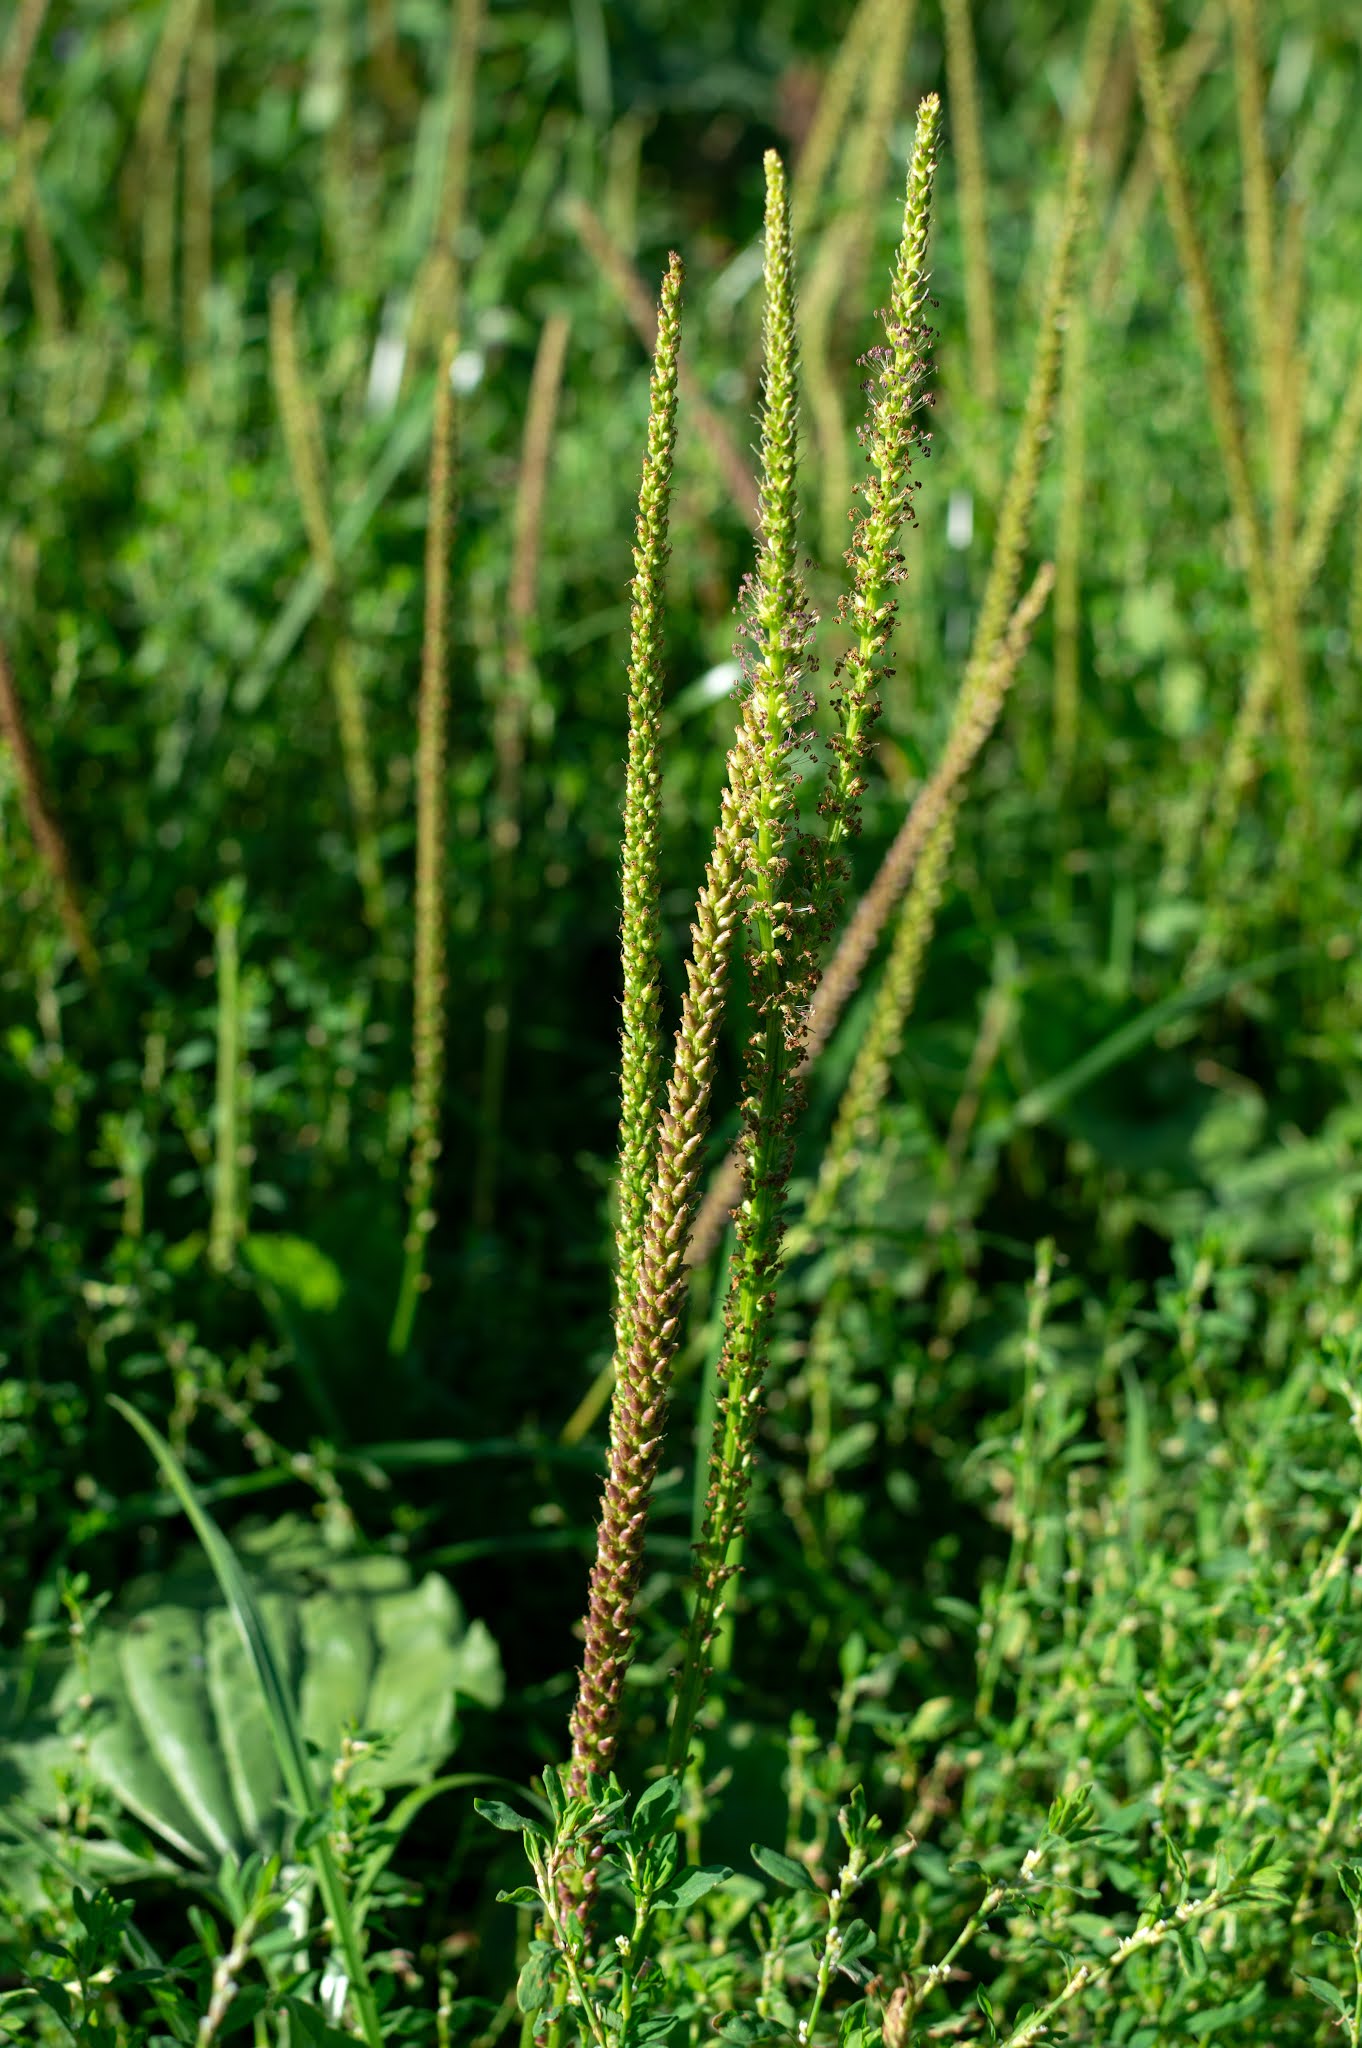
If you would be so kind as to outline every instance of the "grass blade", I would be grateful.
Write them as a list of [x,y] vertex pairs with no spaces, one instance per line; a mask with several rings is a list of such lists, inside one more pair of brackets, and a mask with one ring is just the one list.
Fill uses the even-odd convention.
[[[141,1436],[182,1505],[213,1570],[238,1629],[264,1699],[275,1750],[290,1799],[299,1815],[310,1819],[321,1811],[295,1703],[274,1656],[254,1593],[228,1541],[208,1513],[174,1451],[155,1426],[118,1396],[110,1396],[110,1403]],[[308,1851],[351,1988],[363,2038],[371,2048],[381,2048],[382,2033],[357,1928],[329,1841],[322,1837]]]
[[985,1135],[992,1142],[1003,1142],[1017,1131],[1039,1125],[1101,1075],[1124,1062],[1172,1022],[1216,1001],[1237,987],[1268,980],[1309,958],[1315,949],[1299,946],[1271,953],[1242,966],[1224,969],[1156,1004],[1106,1036],[1069,1067],[1028,1091],[1007,1114],[985,1127]]

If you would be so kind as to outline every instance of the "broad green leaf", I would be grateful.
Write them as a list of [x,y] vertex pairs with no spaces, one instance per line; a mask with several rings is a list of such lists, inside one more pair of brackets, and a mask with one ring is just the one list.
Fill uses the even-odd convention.
[[410,1569],[401,1558],[385,1553],[335,1556],[327,1565],[327,1576],[333,1589],[337,1591],[371,1595],[404,1590],[410,1582]]
[[673,1911],[686,1911],[708,1893],[732,1877],[732,1871],[724,1866],[701,1867],[688,1869],[658,1894],[658,1904]]
[[751,1854],[760,1869],[781,1884],[791,1889],[814,1892],[818,1889],[806,1866],[772,1849],[752,1844]]
[[[225,1608],[213,1608],[205,1615],[204,1630],[208,1688],[243,1839],[264,1842],[277,1832],[276,1822],[284,1787],[264,1702],[254,1682],[249,1660],[234,1621]],[[281,1625],[292,1610],[278,1595],[263,1595],[261,1601],[262,1614],[278,1616]]]
[[[94,1697],[94,1727],[89,1739],[88,1757],[91,1769],[116,1795],[131,1814],[192,1862],[211,1861],[212,1845],[155,1756],[141,1724],[133,1712],[124,1689],[118,1639],[105,1632],[96,1639],[91,1655],[87,1684]],[[73,1669],[76,1684],[82,1686],[87,1682]],[[55,1811],[55,1790],[52,1786],[53,1804],[43,1812]]]
[[298,1616],[303,1652],[303,1672],[300,1690],[300,1710],[305,1736],[324,1752],[336,1750],[340,1730],[349,1723],[368,1726],[366,1715],[377,1647],[368,1619],[372,1603],[359,1594],[322,1591],[303,1603]]
[[[136,1580],[101,1619],[91,1650],[91,1767],[121,1805],[181,1857],[211,1869],[224,1857],[283,1848],[293,1813],[304,1809],[282,1766],[277,1730],[239,1622],[201,1553],[194,1551],[160,1575]],[[428,1778],[453,1747],[459,1697],[495,1706],[503,1690],[497,1646],[481,1622],[468,1627],[452,1588],[434,1573],[413,1587],[407,1563],[395,1556],[337,1552],[313,1522],[286,1516],[273,1524],[238,1531],[239,1561],[279,1690],[293,1705],[311,1798],[322,1782],[348,1723],[392,1738],[385,1750],[359,1765],[359,1775],[382,1787]],[[71,1738],[57,1733],[57,1721],[85,1689],[86,1679],[68,1659],[55,1686],[48,1681],[28,1725],[11,1725],[10,1748],[40,1814],[57,1811],[56,1773],[72,1762]]]
[[475,1811],[492,1826],[502,1831],[528,1833],[543,1837],[545,1831],[539,1823],[521,1814],[502,1801],[475,1799],[474,1803]]
[[531,1944],[530,1952],[518,1978],[516,1994],[518,2008],[524,2015],[531,2016],[541,2010],[548,2000],[551,1987],[554,1965],[554,1953],[545,1942],[536,1941]]
[[1301,1973],[1301,1980],[1307,1985],[1317,1998],[1340,2014],[1346,2017],[1349,2012],[1348,2003],[1338,1989],[1326,1980],[1314,1975]]
[[453,1646],[453,1665],[455,1692],[492,1711],[501,1705],[504,1695],[504,1680],[499,1651],[491,1632],[481,1620],[471,1622],[462,1636]]
[[645,1790],[638,1800],[634,1810],[633,1827],[635,1834],[647,1839],[669,1828],[680,1808],[681,1794],[680,1781],[674,1777],[663,1777]]
[[363,1717],[365,1727],[393,1732],[389,1752],[361,1768],[370,1782],[393,1783],[419,1776],[431,1760],[448,1753],[453,1738],[457,1666],[453,1646],[464,1626],[461,1608],[447,1581],[432,1573],[417,1586],[374,1605],[373,1622],[377,1643],[376,1667]]
[[842,1930],[842,1944],[838,1952],[837,1960],[840,1966],[848,1966],[862,1959],[876,1947],[876,1934],[863,1920],[852,1918]]
[[229,1776],[208,1691],[203,1615],[184,1608],[166,1605],[137,1617],[121,1638],[121,1672],[127,1700],[151,1752],[200,1831],[218,1855],[231,1853],[237,1818]]

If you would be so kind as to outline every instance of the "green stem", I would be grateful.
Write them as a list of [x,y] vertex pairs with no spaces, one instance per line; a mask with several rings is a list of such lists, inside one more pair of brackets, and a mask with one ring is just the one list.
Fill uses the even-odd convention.
[[210,1266],[218,1273],[227,1273],[232,1266],[239,1229],[238,1179],[241,1025],[239,931],[243,896],[239,883],[229,883],[219,894],[215,949],[218,979],[215,1114],[215,1156],[212,1209],[208,1253]]

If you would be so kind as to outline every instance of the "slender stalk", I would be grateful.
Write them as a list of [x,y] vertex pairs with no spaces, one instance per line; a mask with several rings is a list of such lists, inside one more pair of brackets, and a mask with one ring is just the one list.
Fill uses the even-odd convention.
[[[888,1089],[892,1064],[901,1048],[905,1024],[914,1002],[944,886],[966,772],[962,766],[940,782],[936,802],[922,805],[920,851],[913,867],[912,882],[903,899],[888,960],[871,1015],[837,1111],[803,1229],[814,1233],[826,1226],[865,1149],[872,1144],[879,1110]],[[1053,581],[1053,570],[1047,563],[1038,574],[995,658],[986,682],[981,681],[962,708],[959,723],[950,740],[957,760],[972,763],[993,727]]]
[[1303,599],[1318,579],[1348,489],[1355,479],[1359,446],[1362,442],[1362,351],[1358,354],[1337,421],[1329,438],[1327,452],[1303,523],[1297,550],[1295,573],[1298,594]]
[[[1056,540],[1055,657],[1052,732],[1054,766],[1057,776],[1067,780],[1076,750],[1080,700],[1079,651],[1081,616],[1081,567],[1087,452],[1088,367],[1090,334],[1089,299],[1081,290],[1073,289],[1068,302],[1059,403],[1060,465],[1060,507]],[[1095,179],[1105,190],[1116,160],[1103,152],[1103,87],[1109,71],[1121,0],[1096,0],[1086,30],[1076,110],[1073,119],[1074,133],[1087,143]]]
[[240,1090],[243,1043],[243,1009],[240,978],[240,927],[244,895],[239,882],[230,882],[219,891],[216,904],[215,945],[217,972],[217,1011],[213,1194],[208,1246],[209,1265],[221,1275],[231,1271],[243,1225],[239,1188],[240,1136]]
[[1249,286],[1249,312],[1259,366],[1260,390],[1265,409],[1270,408],[1273,383],[1272,370],[1277,322],[1274,288],[1272,179],[1267,150],[1260,53],[1261,35],[1257,0],[1229,0],[1232,53],[1240,153],[1245,255]]
[[292,278],[281,276],[273,280],[270,296],[269,321],[270,370],[294,488],[312,556],[331,586],[336,580],[335,547],[327,501],[328,491],[321,421],[316,403],[304,380],[297,331],[296,290]]
[[859,299],[868,244],[880,194],[890,130],[901,96],[904,61],[913,26],[914,0],[880,0],[872,24],[875,34],[875,58],[866,80],[865,105],[846,142],[838,182],[839,209],[824,232],[802,296],[800,336],[819,463],[821,548],[826,559],[834,562],[843,551],[853,492],[840,380],[834,360],[833,336],[840,308]]
[[[26,263],[26,276],[38,331],[50,341],[60,337],[65,325],[55,246],[46,219],[36,170],[48,134],[47,124],[31,120],[22,122],[13,136],[13,173],[9,194],[15,220],[22,230]],[[6,273],[0,271],[0,286]]]
[[[1104,318],[1112,314],[1119,294],[1125,310],[1134,288],[1130,254],[1158,188],[1159,174],[1149,133],[1142,138],[1103,237],[1103,252],[1093,281],[1093,305]],[[1166,81],[1169,116],[1175,127],[1185,112],[1198,85],[1217,57],[1223,40],[1224,22],[1219,0],[1206,0],[1190,34],[1169,62]]]
[[[1307,240],[1307,211],[1304,201],[1294,196],[1284,208],[1278,244],[1279,253],[1268,414],[1269,472],[1289,552],[1294,543],[1299,507],[1300,463],[1306,369],[1301,348],[1301,320]],[[1293,579],[1289,560],[1281,565],[1288,593]]]
[[893,592],[905,576],[899,538],[913,518],[912,458],[925,449],[928,436],[917,421],[923,404],[931,332],[925,320],[929,279],[926,257],[940,120],[940,100],[934,93],[921,101],[909,167],[901,236],[892,282],[885,343],[868,358],[880,368],[880,383],[861,435],[870,471],[862,487],[865,507],[847,556],[852,588],[839,602],[839,620],[853,629],[853,642],[836,666],[833,696],[839,727],[830,771],[820,808],[826,820],[827,869],[837,881],[848,878],[842,843],[859,835],[863,771],[880,699],[897,610]]
[[1081,137],[1088,151],[1092,180],[1107,185],[1121,154],[1129,106],[1134,94],[1133,58],[1128,65],[1113,64],[1118,29],[1123,17],[1123,0],[1094,0],[1084,34],[1076,95],[1068,121],[1072,141]]
[[[1306,788],[1310,746],[1297,576],[1297,541],[1305,370],[1299,343],[1299,321],[1303,282],[1305,239],[1303,206],[1295,201],[1286,208],[1281,230],[1269,358],[1264,366],[1264,435],[1270,490],[1270,561],[1276,648],[1281,677],[1280,704],[1289,762],[1298,788]],[[1303,811],[1308,826],[1313,812],[1308,800]]]
[[[1134,55],[1128,37],[1122,33],[1125,23],[1125,0],[1115,0],[1111,10],[1113,30],[1104,76],[1096,82],[1089,109],[1095,184],[1100,185],[1108,204],[1115,190],[1119,173],[1127,158],[1134,112],[1138,96]],[[1090,16],[1088,37],[1094,33]]]
[[387,910],[376,820],[377,795],[365,703],[364,686],[355,660],[355,643],[340,621],[333,635],[328,672],[341,746],[343,769],[354,828],[356,872],[366,922],[376,937],[382,939],[387,932]]
[[388,111],[400,120],[410,120],[419,109],[420,93],[400,50],[397,35],[395,0],[367,0],[369,54],[375,86]]
[[490,820],[492,863],[490,934],[497,978],[485,1011],[479,1146],[473,1174],[472,1216],[475,1229],[488,1230],[493,1220],[510,1022],[515,851],[521,837],[520,808],[526,726],[538,685],[531,645],[535,622],[546,491],[569,332],[568,317],[556,312],[543,325],[534,361],[524,425],[513,521],[512,558],[508,594],[504,684],[496,703],[493,726],[496,773]]
[[1060,219],[1050,254],[1041,304],[1030,380],[1001,504],[990,565],[972,639],[970,657],[962,683],[962,699],[989,671],[1015,604],[1029,538],[1034,501],[1054,412],[1067,312],[1073,296],[1075,256],[1085,215],[1089,151],[1082,131],[1075,138],[1069,155]]
[[744,722],[730,754],[720,816],[691,928],[691,952],[665,1107],[659,1119],[655,1174],[646,1216],[628,1344],[616,1350],[609,1453],[590,1584],[584,1660],[571,1722],[573,1790],[584,1790],[589,1772],[608,1770],[617,1746],[623,1683],[634,1645],[631,1609],[641,1575],[649,1496],[659,1468],[673,1365],[687,1289],[684,1254],[698,1199],[718,1040],[728,989],[732,941],[740,914],[746,871],[743,757],[749,720],[744,706]]
[[425,613],[418,709],[417,804],[412,1124],[404,1268],[389,1341],[390,1354],[402,1357],[409,1346],[419,1297],[429,1284],[425,1266],[426,1245],[436,1220],[433,1204],[436,1168],[440,1152],[440,1116],[444,1069],[446,811],[448,702],[448,565],[452,520],[453,395],[450,374],[455,342],[451,335],[442,344],[437,367],[429,476],[425,564]]
[[320,188],[322,218],[338,281],[343,289],[354,290],[362,281],[356,200],[349,9],[348,0],[322,0],[316,49],[317,83],[329,103],[327,125],[324,131]]
[[1010,943],[999,948],[999,968],[987,997],[961,1089],[954,1106],[940,1160],[937,1195],[925,1223],[928,1236],[940,1237],[950,1222],[949,1198],[958,1180],[982,1101],[985,1084],[1001,1051],[1016,1012],[1016,951]]
[[1052,727],[1053,756],[1056,776],[1067,781],[1076,752],[1080,703],[1079,648],[1081,620],[1081,570],[1086,462],[1087,373],[1090,331],[1087,304],[1077,293],[1070,307],[1059,407],[1061,466],[1060,506],[1056,542],[1055,637]]
[[23,120],[23,89],[28,67],[48,10],[50,0],[20,0],[11,18],[0,59],[0,133],[16,134]]
[[881,24],[883,0],[858,0],[821,88],[813,117],[796,161],[791,178],[791,232],[796,243],[812,223],[844,134],[855,96],[861,88],[867,68],[878,59],[877,39]]
[[1261,649],[1232,734],[1216,803],[1216,835],[1223,840],[1248,783],[1264,715],[1274,693],[1281,702],[1289,743],[1293,792],[1303,820],[1311,813],[1307,721],[1298,663],[1294,658],[1284,594],[1275,590],[1266,542],[1254,498],[1244,429],[1224,328],[1215,301],[1206,257],[1194,216],[1186,167],[1177,141],[1163,61],[1157,0],[1131,0],[1138,67],[1153,151],[1191,307],[1194,330],[1203,359],[1211,414],[1221,454],[1239,550],[1244,564],[1250,608]]
[[328,505],[329,494],[321,420],[315,400],[304,379],[297,336],[295,288],[291,279],[277,278],[271,290],[269,332],[271,373],[294,487],[315,566],[325,580],[323,611],[329,642],[328,674],[341,746],[346,788],[354,825],[356,869],[367,923],[377,936],[386,931],[386,909],[376,824],[377,796],[362,687],[356,666],[353,646],[342,615],[335,536]]
[[601,216],[607,232],[618,247],[627,254],[636,247],[641,155],[646,126],[641,116],[626,112],[612,127],[607,147],[607,170]]
[[[46,16],[49,0],[18,0],[0,56],[0,134],[13,149],[12,172],[4,209],[23,234],[28,281],[38,328],[48,339],[59,336],[64,325],[55,251],[43,210],[36,172],[47,132],[45,124],[24,120],[24,89],[28,67]],[[8,235],[0,236],[0,293],[9,275]]]
[[91,981],[99,976],[100,964],[75,884],[71,860],[63,832],[48,798],[38,758],[28,733],[23,709],[6,651],[0,645],[0,733],[12,753],[25,817],[37,853],[51,881],[60,918],[78,962]]
[[992,426],[998,403],[997,339],[993,305],[987,217],[987,171],[979,99],[975,50],[970,14],[970,0],[943,0],[948,94],[955,160],[958,167],[960,221],[963,244],[970,397],[987,429]]
[[173,113],[195,31],[199,0],[170,0],[137,118],[136,196],[142,219],[142,284],[149,317],[159,326],[168,327],[173,309],[176,178],[176,151],[173,130]]
[[[652,352],[655,341],[655,310],[646,285],[624,250],[619,247],[600,218],[580,195],[573,194],[564,203],[564,210],[588,255],[620,301],[645,348]],[[749,464],[721,415],[704,397],[683,365],[679,371],[681,396],[698,432],[708,445],[732,503],[746,524],[754,527],[757,515],[756,492]]]
[[432,243],[414,287],[413,352],[441,336],[457,332],[461,326],[463,261],[460,245],[466,215],[476,100],[475,86],[485,0],[452,0],[451,32],[450,115],[445,161]]
[[203,344],[205,303],[212,284],[213,258],[213,145],[216,79],[216,42],[213,0],[201,0],[188,57],[184,122],[182,316],[185,345],[191,352]]
[[1348,629],[1351,648],[1355,658],[1362,649],[1362,502],[1358,503],[1354,515],[1353,549],[1348,602]]

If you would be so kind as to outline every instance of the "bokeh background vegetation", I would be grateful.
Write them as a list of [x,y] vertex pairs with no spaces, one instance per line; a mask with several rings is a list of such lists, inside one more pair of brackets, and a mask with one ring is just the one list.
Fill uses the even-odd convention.
[[[733,709],[734,603],[751,555],[741,477],[755,436],[762,157],[771,145],[793,162],[809,421],[803,533],[829,668],[855,461],[858,359],[897,235],[903,166],[918,96],[947,100],[933,258],[937,336],[931,454],[909,538],[894,673],[865,804],[864,886],[946,731],[1029,369],[1044,261],[1055,227],[1086,23],[1045,0],[983,0],[974,9],[986,240],[966,234],[959,121],[937,0],[900,1],[873,24],[839,144],[818,176],[807,154],[853,15],[845,5],[9,0],[0,62],[0,643],[71,866],[65,918],[14,744],[0,744],[0,1625],[14,1672],[62,1633],[65,1573],[99,1593],[164,1572],[184,1533],[172,1498],[107,1401],[125,1396],[170,1435],[225,1524],[303,1515],[439,1572],[495,1639],[507,1703],[469,1708],[459,1767],[522,1780],[562,1753],[602,1450],[600,1405],[578,1414],[608,1359],[619,841],[632,505],[642,447],[647,354],[621,288],[623,265],[652,297],[669,249],[685,260],[689,391],[682,398],[672,556],[664,855],[673,1003]],[[1280,702],[1227,786],[1233,734],[1259,655],[1241,538],[1235,532],[1199,343],[1154,171],[1124,16],[1102,86],[1067,359],[1029,558],[1058,557],[1069,609],[1052,606],[973,782],[929,958],[875,1143],[836,1226],[788,1276],[744,1587],[716,1696],[714,1854],[784,1830],[791,1711],[916,1784],[946,1731],[1079,1628],[1054,1580],[1004,1561],[1128,1484],[1151,1518],[1143,1538],[1176,1573],[1209,1570],[1187,1644],[1234,1633],[1222,1602],[1242,1565],[1251,1625],[1328,1553],[1357,1456],[1321,1358],[1341,1372],[1354,1339],[1359,1093],[1358,648],[1362,646],[1360,30],[1325,0],[1265,4],[1262,83],[1272,218],[1266,350],[1246,225],[1230,11],[1174,0],[1162,11],[1179,135],[1245,420],[1254,495],[1280,590],[1289,585],[1309,751],[1295,756]],[[430,407],[441,323],[456,324],[456,507],[450,569],[446,1062],[434,1227],[413,1342],[387,1354],[406,1228],[416,722]],[[654,1753],[692,1526],[714,1266],[700,1270],[645,1593],[631,1754]],[[492,1854],[469,1808],[415,1824],[416,1902],[394,1909],[420,1969],[453,1929],[460,1971],[495,2007],[515,1943],[492,1905]],[[796,1166],[796,1214],[865,1023],[855,1003],[814,1077]],[[1279,1955],[1237,1988],[1283,2040],[1315,2041],[1328,2019]],[[337,672],[363,702],[378,880],[366,901]],[[839,1364],[812,1479],[802,1368],[819,1304],[832,1301]],[[334,565],[286,437],[284,322]],[[1051,1238],[1045,1402],[1029,1420],[1037,1243]],[[1054,1753],[1028,1735],[979,1796],[996,1822],[1009,1771],[1053,1779]],[[1308,1747],[1300,1779],[1336,1767],[1342,1787],[1311,1868],[1356,1818],[1355,1776]],[[1356,1659],[1329,1665],[1321,1725],[1356,1715]],[[1267,1428],[1315,1430],[1310,1454],[1251,1454]],[[980,1647],[978,1616],[1018,1602],[1015,1640]],[[961,1766],[942,1774],[941,1826],[957,1826]]]

